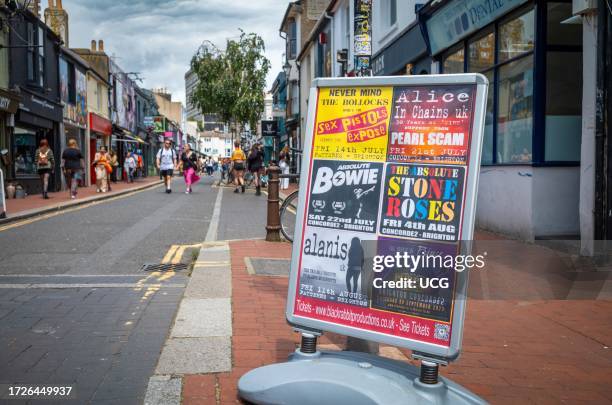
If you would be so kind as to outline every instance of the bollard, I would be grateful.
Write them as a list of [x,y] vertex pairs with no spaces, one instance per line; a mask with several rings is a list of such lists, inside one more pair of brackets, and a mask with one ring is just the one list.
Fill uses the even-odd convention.
[[271,165],[268,169],[268,203],[266,232],[266,241],[278,242],[281,240],[280,235],[281,224],[280,224],[279,189],[279,184],[280,182],[279,177],[281,170],[277,165]]

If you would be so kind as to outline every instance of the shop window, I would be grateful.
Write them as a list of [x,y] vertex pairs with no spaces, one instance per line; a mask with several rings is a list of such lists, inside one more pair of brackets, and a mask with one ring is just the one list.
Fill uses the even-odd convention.
[[443,73],[449,73],[447,74],[456,73],[464,73],[464,51],[463,47],[449,55],[444,59],[443,66]]
[[37,140],[36,133],[22,128],[16,127],[14,131],[14,142],[15,170],[17,176],[27,176],[36,175],[35,158],[35,154],[37,147]]
[[468,54],[469,52],[468,66],[469,72],[480,72],[493,66],[494,64],[495,41],[494,32],[487,35],[468,44]]
[[550,161],[580,161],[581,136],[582,64],[582,52],[547,52],[546,77],[547,81],[546,90],[545,147],[545,160]]
[[499,61],[502,62],[516,57],[522,54],[534,50],[535,36],[534,30],[535,28],[534,20],[535,12],[532,8],[531,10],[501,25],[499,29]]
[[499,67],[498,101],[497,138],[497,163],[531,163],[532,159],[533,99],[533,57],[529,56]]
[[566,46],[570,45],[577,46],[582,46],[582,24],[567,24],[561,23],[572,16],[572,3],[566,3],[552,2],[547,4],[547,45],[557,45]]

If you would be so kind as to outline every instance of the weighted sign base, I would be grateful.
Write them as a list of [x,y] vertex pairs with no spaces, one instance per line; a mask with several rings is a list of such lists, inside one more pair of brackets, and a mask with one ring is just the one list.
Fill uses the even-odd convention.
[[369,354],[348,351],[336,352],[317,351],[311,354],[304,354],[299,349],[289,357],[288,362],[269,365],[252,370],[243,376],[237,384],[240,397],[253,404],[280,404],[319,405],[329,403],[359,405],[392,404],[487,404],[484,400],[457,384],[443,377],[435,384],[425,384],[419,381],[419,368],[405,363]]

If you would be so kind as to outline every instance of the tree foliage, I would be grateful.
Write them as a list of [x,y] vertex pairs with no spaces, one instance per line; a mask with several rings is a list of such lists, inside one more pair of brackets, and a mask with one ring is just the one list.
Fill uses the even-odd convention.
[[198,84],[193,93],[190,102],[205,114],[217,114],[225,123],[235,123],[240,125],[249,124],[251,128],[255,128],[264,108],[264,95],[267,74],[270,68],[270,62],[264,55],[265,47],[263,39],[254,33],[247,34],[242,31],[238,40],[228,40],[224,52],[210,41],[205,41],[192,58],[191,67],[198,79]]

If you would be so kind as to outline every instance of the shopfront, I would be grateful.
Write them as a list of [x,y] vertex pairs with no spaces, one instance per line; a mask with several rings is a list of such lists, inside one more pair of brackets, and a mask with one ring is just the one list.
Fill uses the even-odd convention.
[[431,58],[429,55],[426,43],[418,23],[414,23],[406,28],[398,37],[375,54],[372,59],[372,66],[373,74],[379,76],[383,76],[413,74],[431,74]]
[[18,94],[5,89],[0,88],[0,169],[2,170],[6,180],[12,178],[10,145],[11,133],[11,128],[14,122],[14,115],[18,110],[20,98]]
[[28,194],[36,194],[41,191],[39,178],[35,164],[35,152],[41,140],[46,139],[56,157],[54,174],[50,177],[49,191],[58,191],[61,185],[61,174],[59,169],[60,159],[56,158],[61,154],[61,145],[59,133],[61,123],[63,119],[62,106],[56,102],[30,93],[26,90],[22,92],[22,100],[15,119],[15,126],[13,130],[13,141],[12,145],[14,164],[14,177],[25,189]]
[[[111,135],[113,130],[111,121],[97,114],[90,112],[89,115],[89,156],[90,162],[94,162],[95,153],[102,145],[109,149]],[[92,184],[95,183],[95,172],[89,168],[89,177]]]
[[426,6],[419,14],[437,70],[441,73],[479,72],[486,76],[490,84],[488,95],[482,161],[481,184],[478,205],[479,226],[529,239],[554,236],[573,236],[579,234],[579,175],[581,136],[582,64],[582,26],[563,22],[572,16],[572,2],[511,0],[496,2],[484,0],[453,0],[438,6]]

